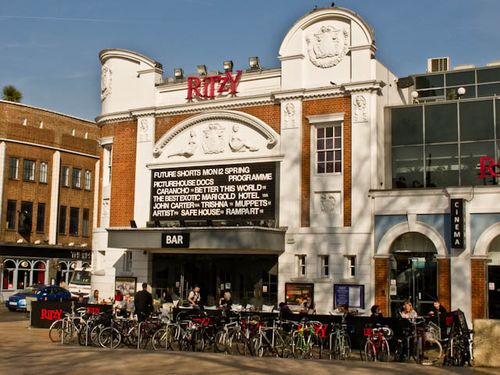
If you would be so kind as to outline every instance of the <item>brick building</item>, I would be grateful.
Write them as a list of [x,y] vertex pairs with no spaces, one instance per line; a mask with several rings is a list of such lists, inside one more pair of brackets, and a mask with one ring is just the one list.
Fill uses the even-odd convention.
[[[111,296],[116,282],[149,282],[158,298],[175,294],[184,297],[192,284],[201,284],[205,304],[214,305],[223,290],[231,289],[234,302],[244,305],[274,305],[283,300],[296,307],[311,300],[319,313],[327,313],[344,303],[365,313],[372,304],[379,304],[385,315],[396,316],[404,300],[411,299],[419,313],[425,314],[437,297],[447,309],[462,309],[469,319],[499,315],[499,206],[494,203],[498,188],[498,86],[500,71],[497,65],[430,73],[397,79],[376,57],[374,33],[364,20],[349,10],[335,7],[315,10],[298,20],[286,34],[279,50],[280,68],[261,69],[256,58],[249,59],[249,69],[234,71],[230,61],[224,62],[224,71],[210,71],[199,65],[197,73],[185,77],[182,69],[174,69],[174,77],[163,78],[163,65],[135,52],[113,49],[102,51],[102,112],[97,121],[100,127],[103,162],[98,225],[94,237],[94,261],[102,276],[93,278],[93,285]],[[433,64],[429,66],[449,69],[449,64]]]
[[0,207],[0,255],[3,267],[1,288],[5,293],[37,283],[68,282],[71,270],[91,263],[92,228],[96,226],[94,211],[97,192],[95,175],[99,173],[99,162],[98,147],[99,129],[95,123],[51,111],[13,102],[0,101],[0,195],[2,203]]

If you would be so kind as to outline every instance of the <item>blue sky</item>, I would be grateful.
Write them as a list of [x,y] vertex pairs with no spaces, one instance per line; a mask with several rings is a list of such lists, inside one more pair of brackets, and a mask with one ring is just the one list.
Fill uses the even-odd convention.
[[[166,75],[171,75],[174,67],[182,67],[185,72],[194,72],[197,64],[206,64],[209,69],[221,69],[222,60],[233,59],[236,68],[246,67],[248,56],[259,56],[263,67],[278,67],[277,53],[283,37],[296,20],[317,6],[328,7],[332,1],[316,0],[141,0],[0,0],[0,87],[11,83],[23,92],[23,103],[46,108],[89,119],[95,118],[100,112],[99,86],[100,82],[98,52],[106,48],[123,48],[136,51],[155,59],[163,64]],[[494,60],[500,60],[500,33],[498,29],[498,18],[500,14],[500,0],[338,0],[335,5],[349,8],[360,14],[375,30],[378,58],[399,76],[425,71],[427,57],[450,56],[452,65],[469,63],[480,66]]]

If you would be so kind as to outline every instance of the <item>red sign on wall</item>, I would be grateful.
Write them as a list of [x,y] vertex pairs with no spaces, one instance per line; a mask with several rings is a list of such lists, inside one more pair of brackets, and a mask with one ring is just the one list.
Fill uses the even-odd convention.
[[[484,179],[489,177],[500,177],[500,174],[496,172],[496,170],[500,165],[500,159],[497,163],[492,157],[487,156],[484,156],[480,157],[480,179]],[[486,175],[488,174],[489,176]]]
[[237,94],[237,86],[240,80],[242,73],[239,69],[234,77],[229,71],[222,75],[218,75],[202,77],[191,76],[187,78],[188,89],[187,100],[193,100],[194,97],[201,99],[213,99],[217,96],[220,96],[226,94],[233,95]]

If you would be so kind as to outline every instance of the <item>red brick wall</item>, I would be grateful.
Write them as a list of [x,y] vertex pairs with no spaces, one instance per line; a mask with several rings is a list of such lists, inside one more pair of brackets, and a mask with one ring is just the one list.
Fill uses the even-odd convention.
[[450,267],[450,259],[448,258],[446,259],[437,259],[438,288],[438,297],[442,305],[450,312],[451,306],[451,290]]
[[381,311],[384,316],[389,316],[389,301],[388,280],[390,263],[389,262],[389,258],[375,258],[374,267],[375,265],[375,304],[380,306]]
[[309,122],[306,116],[319,115],[344,112],[343,135],[343,155],[342,172],[343,178],[344,226],[351,226],[351,97],[342,97],[340,98],[335,98],[305,101],[303,102],[302,121],[303,126],[302,157],[302,163],[301,172],[302,176],[301,197],[301,226],[306,227],[310,226],[310,203],[311,149],[311,131]]
[[486,296],[487,280],[487,264],[485,259],[471,259],[471,300],[472,308],[471,310],[472,320],[477,319],[483,319],[487,317],[487,300]]
[[137,124],[135,120],[103,125],[101,136],[104,137],[113,136],[112,155],[111,203],[110,204],[110,227],[129,226],[129,222],[134,216],[135,177]]

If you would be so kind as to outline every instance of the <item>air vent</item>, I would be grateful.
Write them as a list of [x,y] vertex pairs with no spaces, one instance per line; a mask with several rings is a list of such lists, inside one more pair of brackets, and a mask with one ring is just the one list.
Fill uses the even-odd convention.
[[428,64],[427,70],[429,73],[436,72],[441,72],[448,71],[450,68],[450,58],[448,57],[441,57],[439,58],[429,58],[427,61],[427,66]]

